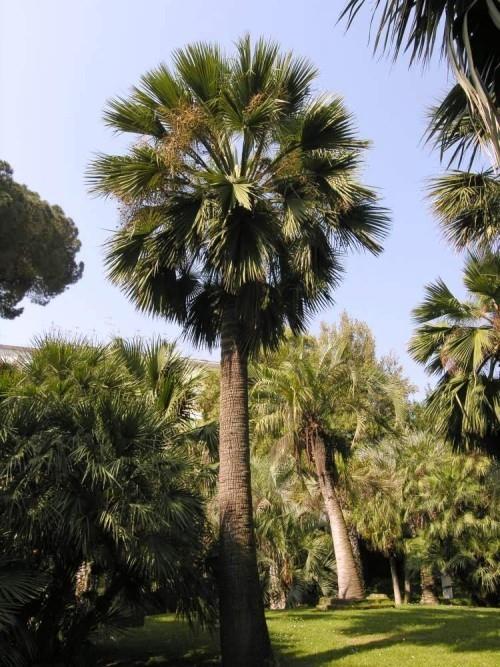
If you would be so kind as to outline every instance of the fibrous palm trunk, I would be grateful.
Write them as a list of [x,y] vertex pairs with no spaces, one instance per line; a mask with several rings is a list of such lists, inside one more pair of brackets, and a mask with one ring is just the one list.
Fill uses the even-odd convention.
[[389,560],[393,590],[395,606],[400,606],[402,603],[402,599],[399,581],[397,569],[397,563],[395,558],[393,555],[389,555]]
[[358,600],[364,597],[363,585],[356,564],[346,523],[335,487],[333,471],[328,461],[325,443],[319,435],[315,435],[312,440],[312,452],[320,489],[322,495],[329,520],[333,543],[338,577],[338,598],[345,600]]
[[356,530],[351,523],[348,527],[348,531],[349,537],[358,575],[360,579],[362,587],[364,591],[364,579],[363,568],[359,543],[359,539]]
[[270,663],[272,658],[270,642],[264,614],[264,609],[258,575],[252,511],[248,418],[248,389],[247,356],[239,347],[232,320],[226,317],[223,327],[221,346],[219,484],[220,540],[220,609],[222,664],[226,667],[261,667]]
[[420,573],[421,577],[421,604],[430,605],[437,605],[439,602],[436,592],[436,586],[434,577],[432,572],[432,568],[426,565],[421,567]]
[[269,605],[271,610],[281,610],[286,608],[286,600],[287,596],[280,579],[278,565],[273,561],[270,566],[269,574],[270,582]]

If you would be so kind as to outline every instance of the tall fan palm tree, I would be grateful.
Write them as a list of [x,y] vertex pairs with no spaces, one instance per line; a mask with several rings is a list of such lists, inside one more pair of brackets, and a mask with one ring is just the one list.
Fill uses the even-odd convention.
[[138,139],[126,155],[97,157],[89,175],[95,192],[117,198],[124,208],[124,224],[111,238],[106,255],[110,277],[140,309],[178,323],[194,343],[221,347],[220,446],[219,496],[221,573],[221,637],[224,665],[262,665],[271,655],[258,580],[252,519],[247,398],[247,361],[256,349],[276,345],[288,324],[294,332],[303,330],[309,314],[330,300],[330,294],[340,275],[338,252],[355,246],[377,254],[387,225],[386,213],[377,206],[375,194],[357,181],[357,166],[366,143],[357,139],[352,120],[340,98],[310,95],[316,71],[307,61],[280,52],[276,44],[260,40],[253,46],[248,36],[237,42],[235,55],[227,58],[216,45],[199,43],[174,52],[174,70],[163,65],[145,75],[129,97],[112,100],[104,118],[115,131],[131,133]]
[[419,325],[410,343],[409,349],[414,359],[425,365],[428,373],[438,375],[438,384],[428,397],[428,413],[439,431],[458,445],[491,447],[498,456],[498,439],[500,432],[500,255],[488,253],[480,256],[469,255],[464,272],[464,283],[468,293],[468,299],[463,301],[454,296],[443,281],[439,280],[427,287],[425,300],[414,312],[414,318]]
[[[500,164],[500,7],[498,0],[374,0],[372,12],[373,18],[379,17],[375,40],[375,49],[388,50],[392,48],[396,58],[401,51],[410,51],[412,62],[421,59],[427,61],[435,50],[436,44],[440,42],[441,51],[446,54],[462,91],[461,100],[461,109],[468,108],[468,121],[473,125],[475,133],[489,143],[494,162],[499,168]],[[367,0],[348,0],[340,18],[347,17],[349,26]],[[453,116],[458,107],[448,107]],[[445,104],[450,105],[453,99],[447,99]],[[454,94],[454,104],[458,100]]]
[[384,421],[384,413],[394,388],[372,359],[359,359],[353,353],[356,343],[349,339],[349,333],[344,339],[341,335],[324,336],[322,342],[309,338],[291,339],[286,346],[258,368],[252,393],[256,404],[256,429],[276,435],[280,445],[290,448],[298,455],[303,451],[312,466],[319,485],[329,522],[334,548],[338,581],[338,598],[343,599],[359,599],[364,595],[361,574],[357,568],[339,494],[338,473],[335,454],[349,446],[349,441],[360,439],[370,421]]

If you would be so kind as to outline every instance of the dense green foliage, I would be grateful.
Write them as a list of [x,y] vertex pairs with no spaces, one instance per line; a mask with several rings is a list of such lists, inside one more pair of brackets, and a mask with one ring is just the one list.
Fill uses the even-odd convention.
[[[0,474],[3,484],[0,508],[2,574],[12,588],[4,602],[14,601],[16,614],[15,623],[8,623],[9,604],[0,608],[0,641],[4,641],[1,664],[90,664],[91,657],[84,652],[90,633],[103,626],[120,624],[135,616],[155,591],[164,604],[185,613],[206,615],[209,610],[202,598],[204,510],[197,488],[196,468],[182,447],[182,435],[187,426],[187,417],[177,396],[187,391],[168,363],[159,368],[160,386],[172,388],[169,395],[161,391],[162,407],[146,391],[138,373],[131,371],[117,351],[125,349],[122,341],[109,348],[45,339],[21,369],[14,371],[3,390],[1,405]],[[174,361],[171,348],[166,347],[164,356]],[[9,572],[20,572],[17,579],[10,580]]]
[[83,271],[83,262],[75,262],[75,256],[80,248],[77,229],[73,221],[65,215],[60,207],[50,205],[25,186],[17,183],[13,179],[13,171],[6,162],[0,161],[0,318],[15,318],[23,312],[23,308],[17,305],[25,297],[38,304],[45,305],[52,298],[80,279]]
[[442,572],[449,574],[475,601],[488,600],[491,593],[498,589],[500,581],[500,508],[498,490],[498,466],[485,455],[457,454],[430,432],[419,432],[396,439],[387,439],[374,446],[366,445],[357,449],[350,463],[351,488],[354,521],[360,533],[373,547],[387,555],[406,559],[407,572],[419,573],[422,567],[429,567],[436,577]]

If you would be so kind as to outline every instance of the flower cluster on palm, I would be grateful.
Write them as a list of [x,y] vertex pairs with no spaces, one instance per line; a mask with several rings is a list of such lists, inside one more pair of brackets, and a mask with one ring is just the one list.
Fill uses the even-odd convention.
[[226,59],[216,46],[196,45],[174,54],[175,74],[163,66],[145,76],[130,98],[111,101],[105,117],[111,128],[142,137],[126,156],[101,156],[92,165],[91,180],[95,191],[116,197],[124,204],[125,225],[111,238],[107,258],[110,276],[141,309],[177,321],[195,342],[213,346],[219,339],[223,314],[231,305],[249,348],[277,341],[287,322],[295,331],[302,329],[306,315],[327,301],[340,272],[338,251],[355,245],[377,252],[386,223],[385,216],[375,204],[375,195],[355,180],[360,154],[366,143],[355,139],[352,121],[339,98],[310,98],[310,85],[317,72],[305,61],[279,54],[276,45],[258,42],[253,52],[248,37],[239,42],[235,60]]

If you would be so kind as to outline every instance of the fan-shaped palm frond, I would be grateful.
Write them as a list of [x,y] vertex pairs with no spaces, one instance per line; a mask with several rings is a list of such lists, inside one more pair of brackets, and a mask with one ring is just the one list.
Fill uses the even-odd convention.
[[429,195],[446,239],[458,250],[478,248],[484,250],[498,251],[500,244],[500,182],[497,176],[491,171],[480,173],[474,173],[454,171],[432,180],[429,190]]
[[425,300],[414,312],[415,321],[420,325],[410,342],[409,351],[415,359],[426,366],[427,372],[439,375],[439,382],[428,398],[428,409],[442,434],[446,434],[457,444],[482,444],[487,447],[493,444],[499,431],[500,415],[499,389],[500,347],[499,331],[500,289],[500,262],[498,254],[487,254],[480,256],[471,255],[467,261],[464,273],[464,282],[470,299],[462,302],[453,295],[441,280],[428,286]]
[[107,260],[110,276],[142,310],[170,318],[182,325],[186,334],[198,342],[213,345],[219,336],[221,311],[227,298],[238,295],[238,315],[250,347],[276,341],[286,322],[296,331],[301,330],[307,314],[329,299],[331,285],[336,283],[340,268],[338,248],[358,247],[377,253],[388,223],[385,212],[377,206],[375,195],[356,181],[356,167],[366,143],[356,139],[353,122],[340,97],[311,97],[311,84],[317,73],[309,63],[290,54],[281,55],[276,44],[260,40],[252,45],[248,36],[238,41],[236,57],[229,59],[214,45],[196,44],[175,52],[173,73],[164,65],[144,76],[129,98],[113,99],[106,111],[106,123],[118,131],[138,135],[140,139],[125,156],[99,156],[91,167],[89,179],[95,192],[119,198],[126,210],[126,222],[110,241]]
[[[372,20],[378,20],[374,44],[376,49],[387,51],[392,49],[395,57],[404,51],[410,52],[411,62],[422,59],[427,62],[437,46],[446,54],[466,100],[469,117],[475,127],[476,136],[487,140],[492,150],[494,162],[500,165],[500,125],[498,72],[500,65],[500,11],[497,0],[470,0],[463,2],[447,0],[377,0],[373,3]],[[366,0],[348,0],[340,18],[346,17],[349,27]],[[448,96],[446,101],[447,111],[441,107],[440,117],[460,119],[455,105],[457,98]],[[445,128],[445,146],[449,136]]]

